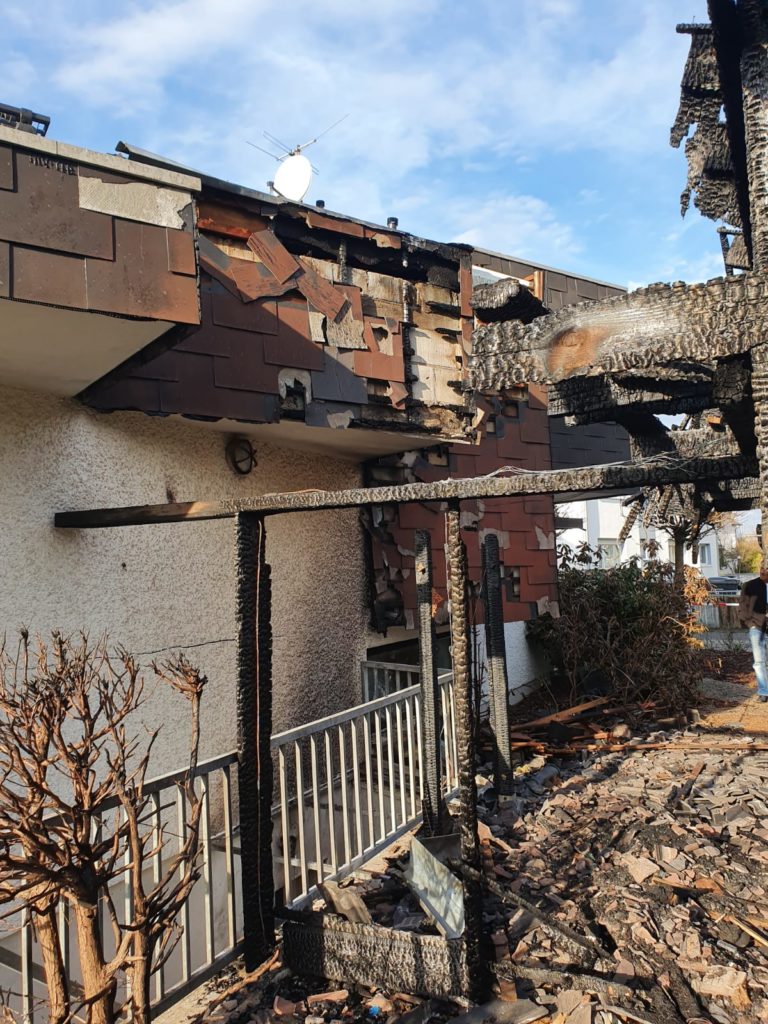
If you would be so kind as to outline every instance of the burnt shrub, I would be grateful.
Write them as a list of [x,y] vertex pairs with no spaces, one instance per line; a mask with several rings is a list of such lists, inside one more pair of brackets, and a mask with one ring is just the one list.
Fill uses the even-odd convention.
[[609,694],[623,703],[649,701],[677,712],[687,709],[695,700],[701,679],[701,634],[704,630],[692,611],[692,605],[706,601],[706,584],[696,570],[687,570],[684,590],[675,586],[674,567],[667,562],[630,560],[608,568],[599,568],[602,552],[584,545],[575,552],[568,549],[559,550],[559,618],[547,613],[529,623],[529,633],[549,657],[556,671],[565,677],[573,700],[593,694]]

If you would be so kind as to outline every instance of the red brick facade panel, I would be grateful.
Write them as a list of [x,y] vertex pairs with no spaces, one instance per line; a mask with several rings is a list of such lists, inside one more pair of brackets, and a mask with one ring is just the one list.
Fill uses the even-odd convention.
[[[462,502],[462,524],[471,581],[480,584],[483,540],[492,531],[499,539],[501,560],[507,578],[502,588],[504,621],[525,621],[535,615],[537,603],[542,596],[555,600],[554,504],[551,496]],[[421,459],[411,453],[399,461],[400,481],[443,479],[449,477],[474,477],[492,473],[507,465],[519,468],[550,468],[546,410],[538,395],[531,403],[521,402],[516,417],[492,416],[493,433],[484,433],[478,445],[454,445],[448,448],[444,467],[434,464],[440,460],[425,453]],[[403,571],[412,568],[412,558],[403,559],[401,551],[413,549],[415,529],[428,529],[432,535],[434,587],[439,596],[447,599],[443,510],[433,505],[410,505],[388,511],[388,521],[371,531],[373,577],[377,588],[394,587],[401,596],[403,623],[408,624],[416,614],[415,589],[409,576],[402,580]],[[387,477],[393,474],[391,457],[369,466],[369,476],[374,484],[386,461]],[[542,440],[534,444],[524,438],[526,434],[534,434]],[[478,601],[475,621],[482,621],[482,606]]]

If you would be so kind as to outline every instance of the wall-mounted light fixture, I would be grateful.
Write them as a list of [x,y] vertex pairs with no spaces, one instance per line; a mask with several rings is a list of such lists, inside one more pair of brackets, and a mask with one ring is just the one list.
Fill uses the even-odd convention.
[[256,453],[250,439],[242,437],[231,437],[225,447],[226,459],[232,470],[239,475],[248,475],[257,464]]

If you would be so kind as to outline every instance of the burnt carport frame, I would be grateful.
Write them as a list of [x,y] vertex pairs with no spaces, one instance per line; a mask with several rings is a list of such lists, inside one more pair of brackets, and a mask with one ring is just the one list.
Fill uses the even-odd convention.
[[479,865],[473,735],[468,657],[467,574],[466,555],[460,532],[460,501],[588,491],[739,478],[756,474],[756,459],[736,457],[680,460],[663,457],[633,464],[616,464],[579,469],[522,472],[496,476],[337,491],[300,491],[234,500],[161,504],[55,513],[54,523],[57,528],[98,528],[234,518],[237,589],[237,693],[239,784],[245,960],[247,969],[254,969],[274,947],[274,900],[271,848],[272,766],[270,748],[272,708],[271,677],[271,576],[266,560],[266,515],[359,507],[388,503],[446,502],[447,555],[452,612],[451,621],[459,776],[459,828],[462,862],[470,869],[464,879],[466,961],[469,995],[477,999],[486,995],[489,981],[486,958],[481,953],[482,911],[480,882],[471,880]]

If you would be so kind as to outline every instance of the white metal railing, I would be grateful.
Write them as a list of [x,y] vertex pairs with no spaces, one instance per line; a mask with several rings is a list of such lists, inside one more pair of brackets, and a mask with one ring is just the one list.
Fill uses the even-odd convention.
[[[194,773],[196,791],[202,800],[200,827],[201,873],[179,917],[179,941],[167,961],[159,966],[153,978],[153,1011],[159,1014],[233,960],[242,949],[242,910],[238,896],[240,870],[233,802],[233,784],[237,766],[237,753],[231,753],[200,763]],[[34,1024],[35,1017],[45,1018],[47,995],[41,957],[28,911],[20,909],[17,916],[6,921],[6,931],[0,934],[0,988],[16,1018],[27,1024]],[[162,833],[167,844],[147,861],[147,883],[160,880],[164,859],[174,855],[174,845],[184,843],[187,802],[183,785],[188,772],[181,770],[147,782],[144,789],[149,798],[146,826],[156,837]],[[59,906],[60,942],[74,1004],[82,990],[77,958],[70,955],[74,942],[74,927],[64,903]],[[128,872],[109,888],[115,907],[124,907],[130,917],[131,898]],[[112,939],[105,900],[99,909],[106,944]],[[200,922],[201,927],[190,928],[190,921]]]
[[[420,820],[423,789],[423,768],[420,685],[407,685],[356,707],[271,737],[277,763],[275,816],[277,820],[273,843],[276,889],[287,906],[306,902],[320,882],[338,878],[376,853]],[[444,729],[445,786],[448,792],[455,788],[457,767],[452,673],[447,673],[439,678]],[[364,664],[364,676],[381,682],[383,675],[376,670],[386,670],[396,685],[420,676],[418,669],[412,666]]]
[[418,666],[403,664],[366,661],[361,665],[363,690],[363,700],[368,702],[406,688],[420,684],[420,670]]

